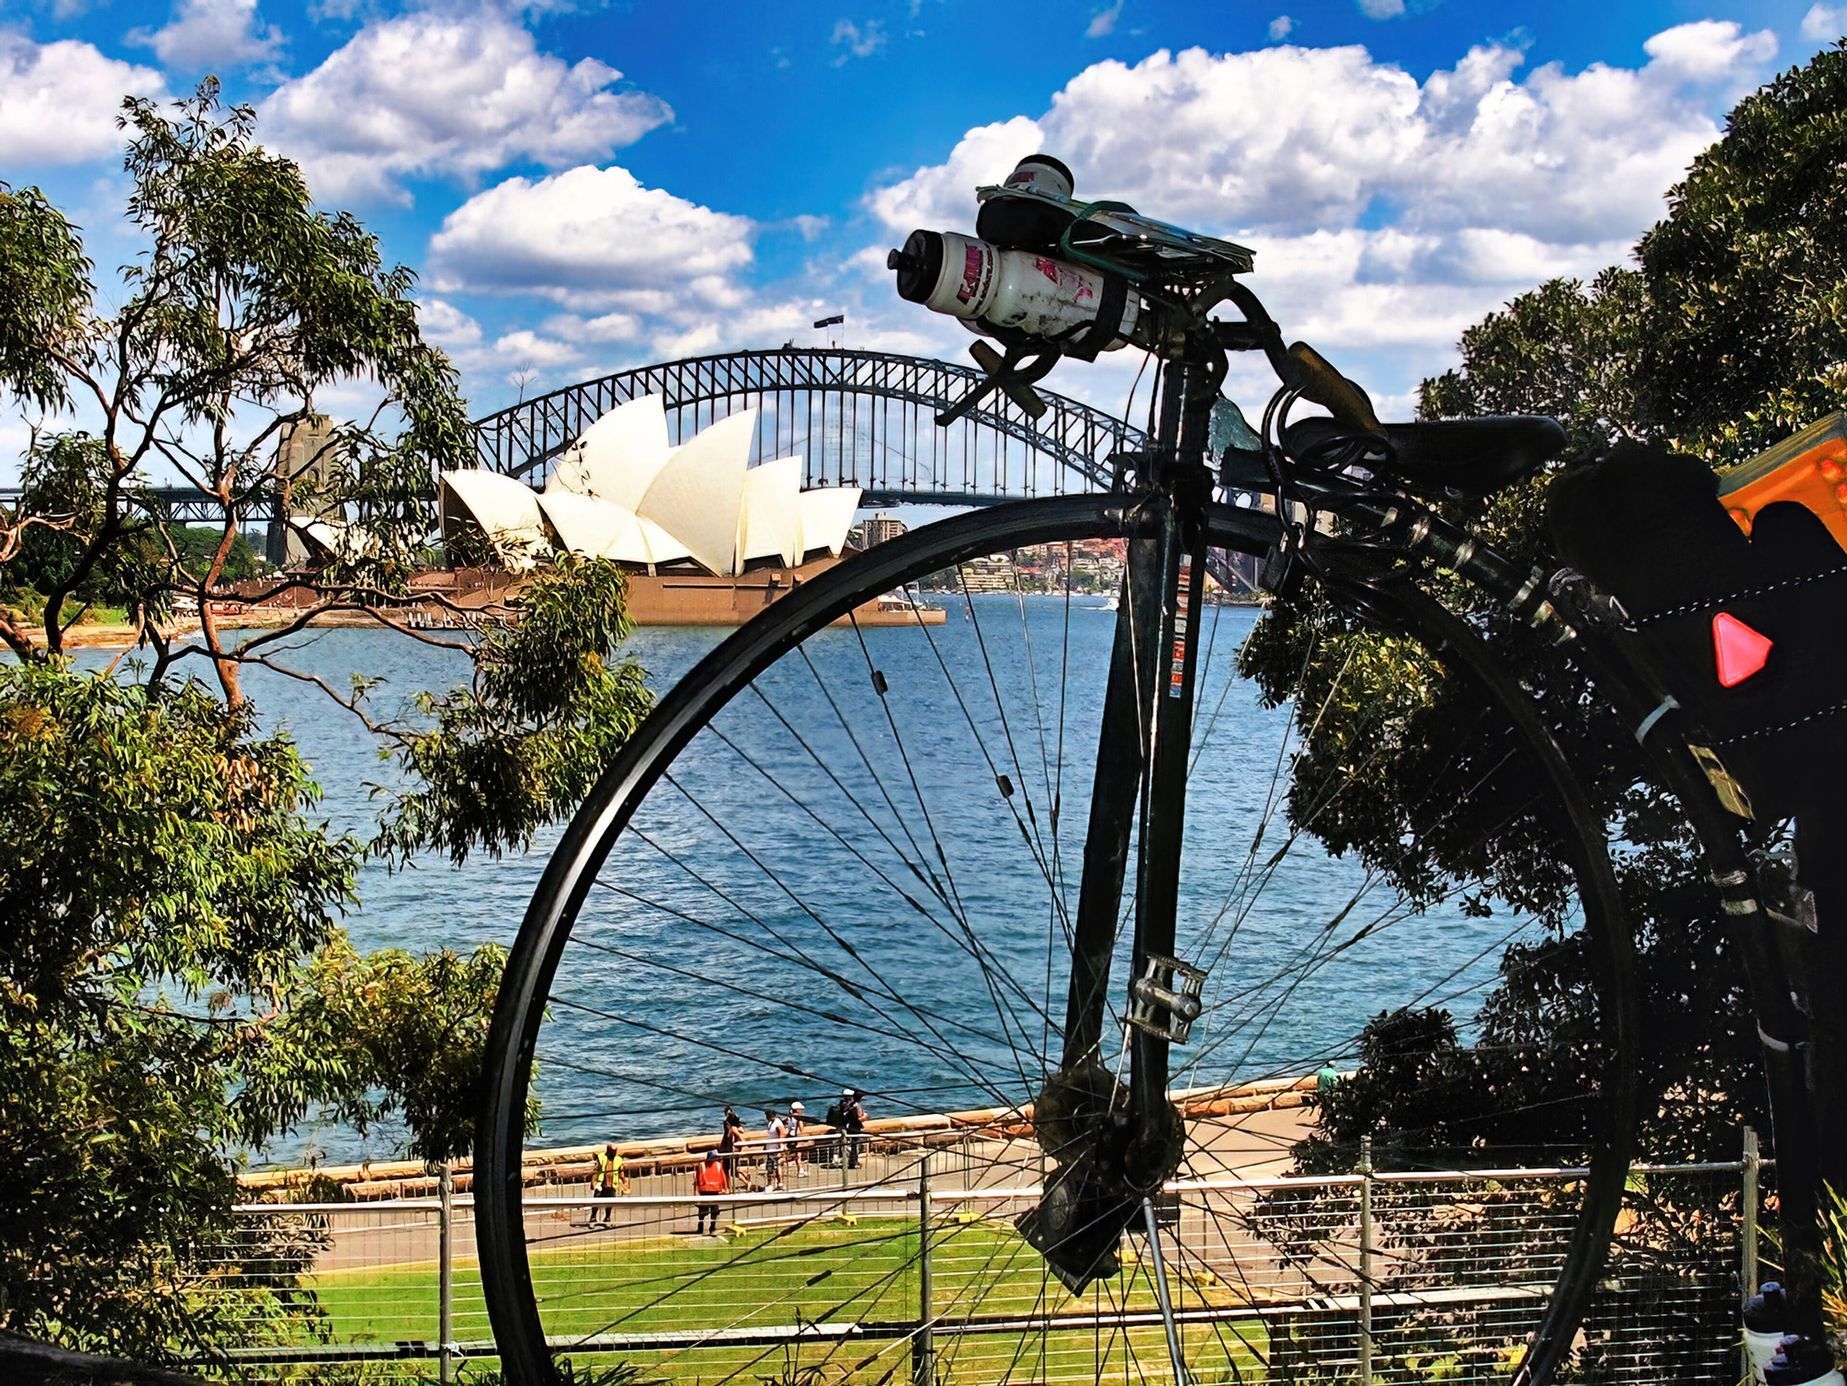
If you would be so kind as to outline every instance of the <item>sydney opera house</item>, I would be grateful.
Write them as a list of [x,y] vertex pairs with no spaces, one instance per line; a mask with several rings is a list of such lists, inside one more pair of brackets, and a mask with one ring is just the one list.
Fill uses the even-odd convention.
[[[444,542],[450,553],[518,576],[567,552],[618,562],[629,570],[629,611],[638,624],[730,624],[743,620],[840,558],[862,493],[854,486],[802,490],[803,459],[791,456],[748,464],[758,413],[751,408],[719,420],[677,446],[672,444],[661,399],[650,394],[625,402],[601,416],[558,458],[543,491],[489,469],[442,472],[440,502]],[[914,621],[921,615],[902,602],[886,602],[862,618]]]

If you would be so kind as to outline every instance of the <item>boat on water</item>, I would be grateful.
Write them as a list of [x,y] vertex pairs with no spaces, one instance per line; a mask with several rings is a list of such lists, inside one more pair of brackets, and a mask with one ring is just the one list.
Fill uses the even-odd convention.
[[922,625],[942,625],[946,620],[946,610],[917,600],[906,593],[894,591],[883,594],[877,598],[873,608],[879,624],[899,624],[913,622]]

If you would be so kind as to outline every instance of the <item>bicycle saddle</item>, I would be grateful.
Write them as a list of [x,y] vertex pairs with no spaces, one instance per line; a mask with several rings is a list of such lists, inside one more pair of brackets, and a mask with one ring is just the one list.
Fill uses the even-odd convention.
[[1327,460],[1349,442],[1365,446],[1346,460],[1398,480],[1413,490],[1483,497],[1525,476],[1563,449],[1568,439],[1560,425],[1552,417],[1519,415],[1381,425],[1389,449],[1378,446],[1380,435],[1355,429],[1328,417],[1306,417],[1288,425],[1281,438],[1288,454],[1303,461]]

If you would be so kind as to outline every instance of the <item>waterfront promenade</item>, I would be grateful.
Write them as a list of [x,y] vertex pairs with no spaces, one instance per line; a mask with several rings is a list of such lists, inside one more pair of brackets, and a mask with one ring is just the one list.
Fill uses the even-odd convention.
[[[1047,1165],[1031,1132],[1030,1115],[1020,1109],[988,1109],[868,1121],[857,1169],[822,1161],[839,1140],[823,1123],[808,1124],[799,1160],[784,1156],[784,1187],[790,1206],[759,1209],[758,1217],[794,1216],[799,1205],[846,1194],[850,1200],[881,1191],[912,1193],[927,1155],[933,1180],[946,1188],[984,1190],[1039,1184]],[[600,1219],[610,1209],[608,1223],[588,1227],[586,1208],[571,1201],[590,1197],[597,1145],[532,1150],[525,1157],[528,1242],[537,1250],[614,1236],[693,1235],[691,1176],[704,1151],[718,1144],[716,1133],[618,1144],[629,1176],[629,1195],[593,1205]],[[1175,1095],[1189,1129],[1188,1155],[1177,1178],[1201,1180],[1273,1178],[1288,1172],[1290,1147],[1308,1133],[1313,1120],[1312,1077],[1199,1089]],[[440,1177],[417,1161],[255,1172],[243,1180],[244,1197],[253,1202],[295,1203],[307,1196],[323,1200],[333,1191],[357,1204],[378,1200],[427,1197],[437,1192]],[[381,1264],[382,1238],[390,1241],[389,1261],[422,1262],[436,1257],[434,1226],[420,1225],[336,1238],[314,1261],[317,1273]],[[747,1128],[734,1182],[734,1194],[764,1193],[763,1131]],[[464,1193],[471,1188],[472,1166],[464,1160],[453,1169],[453,1188]],[[672,1201],[675,1216],[663,1219],[663,1200]]]

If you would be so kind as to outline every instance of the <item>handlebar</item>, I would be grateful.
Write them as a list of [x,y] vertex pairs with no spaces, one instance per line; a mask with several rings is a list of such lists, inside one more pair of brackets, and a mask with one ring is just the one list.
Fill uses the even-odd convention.
[[1308,343],[1298,341],[1289,348],[1286,357],[1287,368],[1282,374],[1284,383],[1300,391],[1302,397],[1327,408],[1336,420],[1351,427],[1373,432],[1381,431],[1381,425],[1364,390],[1339,372]]
[[1225,298],[1243,314],[1244,323],[1216,324],[1216,339],[1225,350],[1262,350],[1282,383],[1300,392],[1303,398],[1327,408],[1336,419],[1351,427],[1376,432],[1382,427],[1363,388],[1343,375],[1307,343],[1299,341],[1284,349],[1280,329],[1252,290],[1233,281],[1225,287]]

